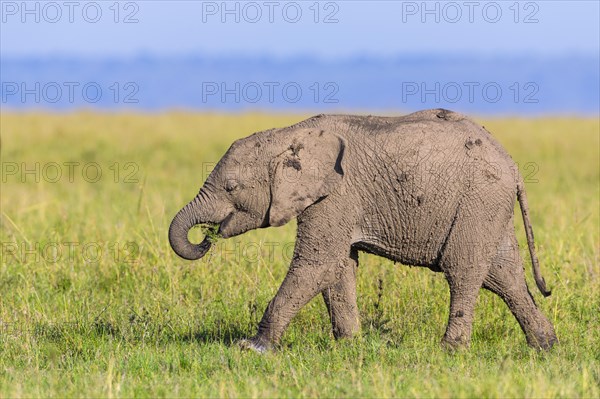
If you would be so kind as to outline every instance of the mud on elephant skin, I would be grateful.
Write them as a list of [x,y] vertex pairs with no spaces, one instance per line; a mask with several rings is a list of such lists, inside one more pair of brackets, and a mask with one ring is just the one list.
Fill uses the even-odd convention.
[[210,175],[196,197],[174,217],[169,230],[169,239],[174,252],[186,259],[199,259],[210,249],[209,238],[198,244],[189,243],[188,230],[198,224],[218,225],[218,235],[228,238],[253,229],[282,225],[297,217],[298,223],[295,250],[288,272],[276,295],[268,305],[255,336],[242,342],[243,346],[261,352],[274,347],[297,312],[316,295],[321,294],[328,308],[335,338],[349,337],[359,331],[359,318],[356,300],[356,274],[359,250],[374,254],[405,264],[426,267],[445,274],[450,290],[450,313],[443,343],[449,347],[469,346],[476,298],[482,287],[500,295],[519,323],[530,346],[548,350],[557,340],[553,326],[537,307],[526,283],[514,229],[514,203],[519,201],[537,286],[545,296],[550,294],[541,275],[535,251],[524,184],[517,167],[505,150],[484,128],[460,114],[436,108],[400,117],[319,115],[289,127],[260,132],[234,142]]

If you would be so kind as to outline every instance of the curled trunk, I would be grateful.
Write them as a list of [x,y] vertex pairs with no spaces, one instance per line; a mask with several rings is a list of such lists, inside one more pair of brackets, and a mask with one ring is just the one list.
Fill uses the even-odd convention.
[[189,260],[196,260],[202,258],[212,246],[208,236],[199,244],[194,244],[189,241],[188,236],[189,230],[196,225],[204,223],[208,223],[208,219],[205,214],[201,192],[194,199],[178,212],[171,223],[169,230],[169,241],[172,248],[180,257]]

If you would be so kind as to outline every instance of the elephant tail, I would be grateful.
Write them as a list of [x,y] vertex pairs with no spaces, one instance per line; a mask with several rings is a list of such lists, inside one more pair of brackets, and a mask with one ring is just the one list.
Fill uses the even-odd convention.
[[535,250],[534,240],[534,236],[529,217],[529,209],[523,180],[519,173],[518,179],[519,179],[517,186],[517,197],[519,202],[525,229],[529,251],[531,258],[534,277],[537,286],[541,293],[546,297],[551,296],[551,291],[546,288],[545,281],[541,274],[539,263]]

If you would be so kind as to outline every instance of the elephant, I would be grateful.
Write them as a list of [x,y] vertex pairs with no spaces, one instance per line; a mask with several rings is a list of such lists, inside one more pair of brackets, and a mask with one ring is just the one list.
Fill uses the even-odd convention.
[[253,229],[281,226],[297,218],[297,233],[293,256],[287,274],[275,296],[268,305],[253,337],[241,341],[242,347],[261,353],[276,348],[284,331],[298,311],[319,293],[325,301],[335,339],[353,337],[360,329],[356,292],[358,250],[412,266],[422,266],[444,274],[450,290],[450,311],[442,345],[450,349],[469,347],[476,299],[481,287],[497,294],[506,304],[520,325],[529,346],[542,350],[549,350],[557,341],[553,325],[538,308],[527,285],[514,228],[515,200],[519,202],[536,284],[544,296],[551,295],[542,276],[535,250],[524,181],[510,155],[484,127],[459,113],[443,109],[432,109],[394,117],[343,115],[318,115],[288,127],[261,131],[234,142],[212,171],[196,196],[176,214],[169,228],[169,241],[174,252],[184,259],[193,260],[204,257],[213,242],[207,237],[197,245],[188,240],[188,230],[199,224],[212,227],[221,238],[233,237]]

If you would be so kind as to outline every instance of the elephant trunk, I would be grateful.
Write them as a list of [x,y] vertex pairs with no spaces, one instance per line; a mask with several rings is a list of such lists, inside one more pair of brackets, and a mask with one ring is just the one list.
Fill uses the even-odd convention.
[[190,260],[196,260],[202,258],[211,247],[211,241],[207,235],[200,244],[194,244],[189,241],[188,235],[189,230],[196,225],[204,223],[210,223],[206,213],[205,198],[201,191],[194,199],[178,212],[171,223],[169,230],[169,241],[172,248],[176,254],[185,259]]

